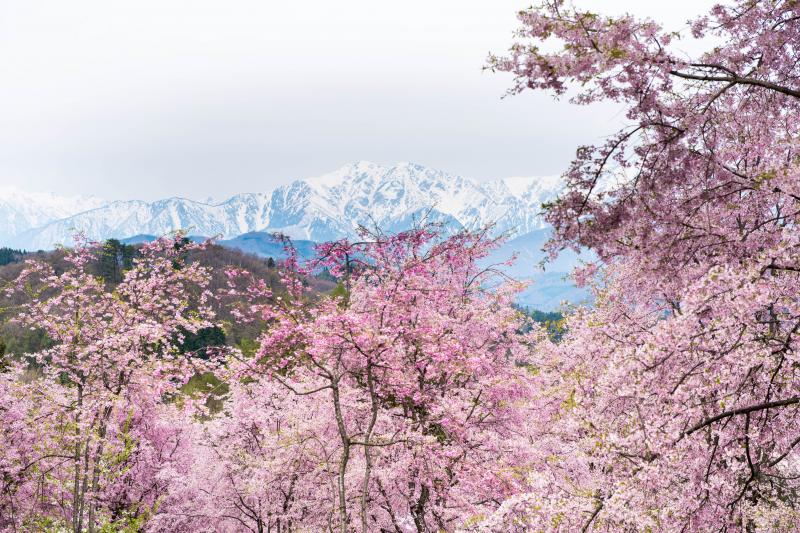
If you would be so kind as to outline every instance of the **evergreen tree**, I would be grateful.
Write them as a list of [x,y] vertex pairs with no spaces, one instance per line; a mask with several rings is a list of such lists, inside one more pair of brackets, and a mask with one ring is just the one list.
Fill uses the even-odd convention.
[[132,268],[134,259],[136,255],[136,249],[131,245],[125,244],[117,239],[107,239],[100,251],[98,258],[98,274],[109,283],[114,284],[121,283],[124,271]]
[[13,249],[5,247],[1,247],[0,250],[0,266],[16,262],[21,260],[24,254],[22,250]]

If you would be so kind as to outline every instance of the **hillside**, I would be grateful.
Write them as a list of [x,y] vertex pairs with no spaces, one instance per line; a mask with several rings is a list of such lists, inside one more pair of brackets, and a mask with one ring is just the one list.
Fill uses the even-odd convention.
[[[275,264],[269,257],[261,257],[232,248],[212,244],[203,250],[193,251],[187,259],[191,262],[197,262],[211,269],[212,277],[210,289],[216,292],[226,287],[225,269],[231,267],[243,269],[262,279],[278,293],[282,290]],[[6,353],[22,354],[37,351],[47,346],[48,341],[41,332],[21,327],[12,321],[18,307],[23,301],[20,295],[10,297],[0,291],[0,344]],[[110,239],[98,251],[92,266],[93,271],[111,286],[121,281],[124,270],[130,266],[130,262],[136,255],[137,246]],[[59,273],[66,268],[63,251],[30,253],[15,253],[7,264],[0,265],[0,288],[16,278],[23,268],[25,259],[34,258],[47,262]],[[214,306],[222,320],[227,324],[225,342],[247,348],[254,343],[261,324],[244,324],[230,316],[228,306]],[[329,292],[336,286],[334,282],[323,276],[308,278],[312,296]]]

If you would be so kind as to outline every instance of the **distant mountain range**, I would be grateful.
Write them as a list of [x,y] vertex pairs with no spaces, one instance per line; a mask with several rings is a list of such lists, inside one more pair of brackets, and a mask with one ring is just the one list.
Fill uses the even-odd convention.
[[[86,197],[80,196],[68,197],[56,195],[52,193],[39,193],[20,190],[15,188],[0,186],[0,246],[18,242],[21,235],[35,228],[42,227],[57,220],[64,219],[79,213],[105,206],[108,202],[96,197]],[[52,248],[52,244],[42,248]]]
[[553,199],[562,188],[558,177],[518,177],[479,182],[411,163],[386,166],[359,161],[319,177],[300,179],[270,191],[239,194],[216,204],[180,198],[171,198],[150,202],[136,200],[107,202],[95,197],[62,197],[0,188],[0,245],[30,250],[51,249],[58,245],[69,245],[78,230],[94,241],[115,238],[135,242],[183,229],[194,235],[220,237],[220,244],[264,256],[281,256],[280,246],[269,234],[280,231],[296,240],[301,252],[311,253],[313,243],[354,236],[359,226],[378,227],[388,232],[406,229],[419,219],[442,222],[451,229],[478,228],[492,223],[497,234],[504,233],[513,239],[505,245],[501,254],[515,251],[522,256],[519,265],[525,267],[522,277],[534,277],[545,283],[531,293],[528,304],[541,309],[556,307],[561,296],[570,294],[568,299],[575,301],[574,287],[561,279],[575,261],[571,255],[558,268],[534,275],[535,266],[542,258],[541,247],[549,230],[540,215],[542,203]]
[[320,242],[353,235],[359,225],[378,226],[387,231],[405,229],[415,219],[427,215],[429,220],[439,220],[457,227],[479,227],[491,222],[497,223],[497,232],[506,231],[517,236],[544,227],[539,215],[541,202],[552,199],[561,186],[555,177],[509,178],[481,183],[411,163],[383,166],[367,162],[358,162],[316,178],[301,179],[267,192],[239,194],[214,205],[183,198],[171,198],[150,202],[136,200],[105,203],[95,198],[60,198],[53,195],[8,194],[0,205],[0,220],[10,221],[0,226],[0,243],[28,249],[47,249],[71,243],[76,230],[82,230],[89,239],[126,238],[139,234],[162,235],[180,227],[194,234],[230,238],[253,231],[271,232],[280,231],[294,238]]

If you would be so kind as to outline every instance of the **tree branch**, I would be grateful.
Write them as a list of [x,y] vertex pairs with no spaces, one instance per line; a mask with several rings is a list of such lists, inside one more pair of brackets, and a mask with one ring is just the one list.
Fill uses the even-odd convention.
[[715,416],[702,421],[683,433],[683,435],[690,435],[700,429],[723,419],[738,415],[747,414],[757,411],[769,409],[775,407],[780,407],[800,403],[800,396],[786,399],[752,405],[745,407],[726,411]]
[[752,78],[737,76],[715,76],[686,73],[671,69],[670,74],[683,79],[703,81],[722,82],[744,85],[756,86],[774,91],[800,99],[800,91],[779,85],[771,82]]

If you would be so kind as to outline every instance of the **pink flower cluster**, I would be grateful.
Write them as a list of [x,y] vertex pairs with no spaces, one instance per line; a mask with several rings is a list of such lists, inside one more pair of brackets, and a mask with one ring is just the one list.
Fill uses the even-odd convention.
[[566,175],[567,192],[546,210],[557,231],[550,250],[585,246],[596,250],[604,265],[597,271],[583,269],[578,278],[597,281],[595,308],[571,315],[563,342],[538,345],[535,365],[541,369],[535,399],[541,421],[536,447],[541,457],[529,491],[511,500],[491,520],[496,530],[709,531],[795,531],[800,525],[800,465],[797,448],[800,443],[800,384],[797,334],[800,329],[800,157],[800,61],[800,3],[785,0],[735,1],[691,22],[691,37],[713,40],[714,48],[692,59],[680,50],[677,40],[683,36],[632,16],[610,17],[569,7],[561,0],[549,0],[520,14],[522,31],[508,58],[493,58],[492,66],[516,75],[515,93],[529,88],[550,90],[559,96],[574,87],[577,104],[610,99],[625,106],[629,125],[600,146],[581,148]]

